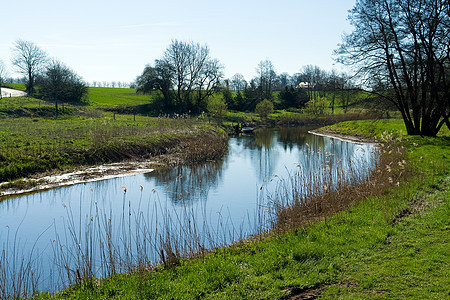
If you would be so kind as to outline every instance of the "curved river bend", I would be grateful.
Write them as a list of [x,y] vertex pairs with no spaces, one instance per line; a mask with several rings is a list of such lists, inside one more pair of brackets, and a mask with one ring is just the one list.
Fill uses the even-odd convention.
[[[374,168],[376,156],[371,145],[350,143],[307,133],[312,128],[296,128],[262,129],[252,135],[230,138],[228,154],[221,160],[193,166],[181,166],[169,169],[163,169],[148,173],[59,188],[23,196],[3,199],[0,203],[0,244],[4,251],[3,265],[8,262],[7,268],[17,268],[17,262],[32,260],[34,265],[39,271],[39,288],[52,290],[63,286],[78,276],[76,272],[61,274],[61,266],[69,265],[74,271],[84,263],[79,261],[88,257],[90,268],[95,276],[105,276],[116,271],[126,271],[131,264],[158,262],[162,257],[158,249],[174,237],[180,251],[187,253],[209,247],[222,245],[258,232],[264,226],[265,218],[260,208],[275,189],[280,178],[287,178],[296,172],[301,165],[302,170],[314,173],[328,165],[332,168],[347,168],[351,166],[368,174]],[[101,262],[105,257],[114,254],[118,264],[109,265]]]

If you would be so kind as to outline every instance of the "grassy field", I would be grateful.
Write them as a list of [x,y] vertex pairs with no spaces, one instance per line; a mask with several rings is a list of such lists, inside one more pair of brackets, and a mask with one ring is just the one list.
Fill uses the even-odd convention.
[[[137,95],[134,89],[102,88],[89,88],[89,101],[86,105],[78,106],[59,104],[57,116],[53,103],[30,97],[22,97],[4,98],[0,100],[0,181],[9,181],[46,172],[67,170],[75,167],[131,159],[143,159],[166,153],[171,153],[196,142],[201,143],[205,135],[217,141],[214,145],[224,148],[225,135],[219,129],[197,119],[185,118],[153,118],[144,116],[111,113],[101,109],[122,106],[134,106],[152,103],[152,95]],[[200,155],[204,155],[204,159],[210,159],[223,153],[224,149],[214,149],[210,154],[200,145],[189,154],[186,150],[181,158],[187,161],[201,160]],[[18,89],[25,89],[24,85],[8,85]]]
[[444,299],[449,297],[450,275],[449,219],[450,211],[450,178],[449,174],[450,134],[446,128],[435,138],[410,137],[404,134],[404,129],[398,119],[379,122],[372,130],[373,121],[343,123],[332,127],[341,132],[356,133],[379,137],[387,141],[381,149],[381,162],[373,177],[361,186],[347,187],[346,192],[331,192],[320,195],[321,199],[345,199],[350,195],[362,195],[343,211],[329,215],[321,213],[322,220],[309,225],[304,224],[286,232],[246,241],[231,247],[221,248],[197,259],[178,259],[175,264],[162,264],[152,271],[141,270],[130,274],[120,274],[101,280],[88,280],[59,293],[37,295],[36,299],[200,299],[312,299],[316,297],[324,299]]
[[88,100],[90,106],[96,107],[115,106],[133,106],[138,105],[149,104],[153,102],[154,95],[147,95],[137,94],[135,89],[123,88],[107,88],[89,87],[89,96]]
[[186,161],[200,160],[203,154],[205,159],[211,159],[222,154],[225,149],[226,138],[220,130],[207,124],[188,119],[179,119],[155,118],[139,116],[115,115],[110,114],[100,118],[73,117],[65,119],[21,118],[7,119],[0,121],[0,181],[12,180],[44,172],[66,170],[74,167],[125,160],[135,160],[148,159],[157,155],[173,153],[181,147],[187,147],[195,141],[200,143],[204,139],[211,139],[216,140],[217,149],[208,150],[203,147],[184,151]]

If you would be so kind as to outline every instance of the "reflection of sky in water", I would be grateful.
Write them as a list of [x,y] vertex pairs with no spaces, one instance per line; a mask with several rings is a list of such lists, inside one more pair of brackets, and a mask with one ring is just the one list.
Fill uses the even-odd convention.
[[[229,142],[229,154],[222,160],[189,167],[179,167],[137,175],[55,189],[35,194],[7,199],[0,202],[0,242],[3,248],[11,247],[17,232],[16,243],[25,254],[33,247],[40,253],[39,260],[45,269],[54,264],[52,244],[57,237],[63,242],[71,237],[66,229],[68,223],[72,220],[76,235],[83,236],[86,229],[90,224],[112,218],[118,227],[123,226],[129,218],[133,222],[137,220],[140,225],[144,224],[148,232],[154,230],[158,223],[171,223],[170,227],[182,232],[178,223],[187,224],[183,217],[187,215],[199,223],[198,231],[208,230],[223,235],[223,231],[228,232],[221,238],[231,242],[233,233],[238,237],[252,232],[259,199],[259,190],[262,185],[269,190],[275,188],[275,183],[270,183],[274,175],[285,178],[295,173],[299,164],[303,171],[320,169],[327,164],[335,165],[342,159],[341,167],[345,169],[352,165],[367,171],[367,166],[373,166],[371,146],[353,144],[329,138],[307,134],[307,128],[287,128],[278,130],[261,130],[253,136],[243,136],[239,138],[231,138]],[[125,194],[122,187],[126,187],[127,191]]]

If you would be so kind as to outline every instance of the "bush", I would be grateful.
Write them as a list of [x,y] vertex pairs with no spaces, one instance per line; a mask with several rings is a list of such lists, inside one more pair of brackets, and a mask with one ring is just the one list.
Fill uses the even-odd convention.
[[269,114],[273,113],[274,107],[273,108],[273,103],[269,100],[265,99],[257,104],[255,110],[255,111],[262,119],[266,119],[267,118]]
[[207,107],[208,112],[212,118],[213,118],[219,123],[217,124],[221,124],[224,117],[226,116],[227,112],[227,105],[223,99],[218,99],[214,98],[210,100],[209,101]]

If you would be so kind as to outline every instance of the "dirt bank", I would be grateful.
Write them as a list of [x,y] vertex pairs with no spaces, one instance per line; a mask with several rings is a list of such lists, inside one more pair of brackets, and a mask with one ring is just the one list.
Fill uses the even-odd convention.
[[379,141],[375,138],[369,138],[361,136],[353,136],[349,135],[341,134],[335,132],[329,128],[320,128],[320,129],[308,131],[311,133],[317,135],[330,137],[345,141],[356,143],[365,144],[379,144]]
[[6,182],[0,182],[0,197],[17,195],[50,189],[63,186],[67,186],[75,184],[97,181],[149,172],[153,171],[155,168],[170,167],[181,164],[185,164],[196,163],[208,160],[214,160],[223,157],[227,150],[227,136],[222,133],[213,131],[186,137],[182,139],[175,139],[165,145],[164,153],[153,155],[147,154],[140,157],[137,155],[122,161],[117,162],[105,164],[97,164],[76,166],[63,170],[50,170],[49,172],[32,174],[24,178]]
[[116,163],[84,168],[64,173],[58,173],[47,175],[41,177],[27,178],[21,180],[13,183],[7,182],[0,183],[0,196],[6,196],[17,195],[39,191],[65,186],[74,185],[74,184],[91,182],[138,174],[152,172],[155,165],[155,163],[149,162],[125,162],[123,163]]

